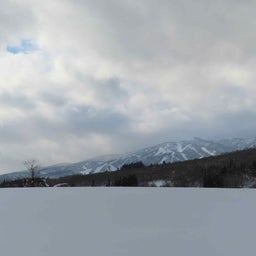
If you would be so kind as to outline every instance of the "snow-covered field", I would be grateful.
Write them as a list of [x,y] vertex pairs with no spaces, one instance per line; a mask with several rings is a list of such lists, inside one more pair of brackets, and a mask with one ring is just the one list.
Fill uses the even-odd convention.
[[159,188],[49,188],[45,189],[0,189],[0,215],[1,219],[0,234],[0,251],[2,256],[61,256],[79,255],[99,256],[149,256],[153,255],[170,256],[232,256],[251,255],[255,252],[256,214],[256,190],[187,189]]

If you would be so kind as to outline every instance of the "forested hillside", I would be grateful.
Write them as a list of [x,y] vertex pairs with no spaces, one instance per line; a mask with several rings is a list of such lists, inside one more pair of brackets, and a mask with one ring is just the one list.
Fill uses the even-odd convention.
[[188,187],[224,187],[231,188],[256,187],[256,149],[246,149],[248,150],[239,151],[218,156],[181,162],[167,164],[165,163],[158,165],[144,166],[143,162],[138,162],[124,165],[120,170],[112,172],[108,172],[85,175],[76,175],[68,176],[57,179],[50,179],[42,180],[38,179],[35,183],[31,183],[28,179],[23,179],[7,182],[2,182],[1,187],[47,186],[133,186],[157,186]]

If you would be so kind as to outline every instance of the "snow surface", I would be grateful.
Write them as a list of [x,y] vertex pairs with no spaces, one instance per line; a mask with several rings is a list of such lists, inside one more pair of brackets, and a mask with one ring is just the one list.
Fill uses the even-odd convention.
[[184,160],[188,160],[188,159],[185,153],[181,153],[182,156]]
[[148,186],[151,187],[173,187],[173,186],[172,182],[164,180],[156,180],[148,182]]
[[166,150],[167,149],[165,149],[161,147],[160,147],[156,153],[155,152],[155,156],[158,156],[162,154],[166,154],[167,153]]
[[179,153],[183,152],[183,149],[181,144],[179,143],[177,143],[177,152],[181,152]]
[[73,255],[114,256],[153,256],[158,255],[165,256],[217,256],[230,255],[235,256],[252,255],[255,250],[256,210],[255,198],[256,190],[232,190],[210,189],[138,188],[43,188],[41,189],[1,189],[0,198],[0,215],[1,219],[0,240],[1,255],[8,256],[48,256],[52,255],[67,256]]
[[215,154],[211,152],[204,147],[201,147],[202,150],[206,153],[212,156],[216,155]]

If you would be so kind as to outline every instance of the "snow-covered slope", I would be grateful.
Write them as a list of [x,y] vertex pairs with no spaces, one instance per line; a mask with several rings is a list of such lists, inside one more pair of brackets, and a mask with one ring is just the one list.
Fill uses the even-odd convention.
[[236,189],[229,190],[219,189],[195,189],[121,188],[54,188],[38,189],[2,189],[0,199],[1,227],[0,232],[1,256],[68,256],[72,255],[81,256],[87,255],[100,256],[154,256],[158,255],[165,256],[173,255],[178,256],[231,256],[252,255],[255,250],[256,210],[255,198],[256,190]]
[[[63,176],[75,174],[85,174],[109,171],[113,171],[121,167],[125,164],[141,161],[146,165],[181,161],[218,155],[223,153],[255,147],[256,145],[256,138],[250,139],[241,139],[237,138],[229,139],[224,139],[206,140],[198,138],[194,138],[193,140],[174,142],[168,142],[126,154],[102,156],[78,163],[70,164],[60,164],[44,168],[40,170],[40,176],[43,177],[57,178]],[[29,174],[26,172],[18,172],[7,174],[0,176],[0,180],[7,180],[26,177]]]

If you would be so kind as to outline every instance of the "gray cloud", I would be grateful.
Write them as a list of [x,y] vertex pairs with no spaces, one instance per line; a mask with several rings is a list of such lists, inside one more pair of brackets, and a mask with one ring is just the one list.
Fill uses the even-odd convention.
[[40,100],[41,100],[47,104],[50,104],[56,107],[62,107],[68,104],[68,100],[66,96],[62,94],[63,95],[56,93],[49,92],[45,92],[40,95]]
[[122,114],[114,111],[110,109],[98,110],[93,108],[89,106],[75,106],[67,111],[67,116],[65,119],[67,123],[67,127],[70,127],[72,133],[78,135],[94,133],[111,134],[115,134],[122,131],[129,123],[129,118]]
[[117,100],[121,100],[125,99],[128,95],[128,93],[121,87],[121,83],[120,79],[116,78],[112,78],[101,81],[99,81],[96,86],[97,86],[97,95],[101,95],[102,97],[106,97],[106,100],[112,100],[116,101]]
[[28,110],[35,107],[36,105],[35,101],[32,99],[34,98],[23,93],[17,92],[12,93],[8,92],[4,91],[6,92],[0,92],[0,104],[6,106],[12,107],[20,109]]

